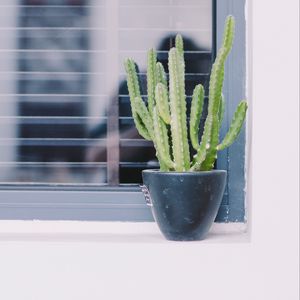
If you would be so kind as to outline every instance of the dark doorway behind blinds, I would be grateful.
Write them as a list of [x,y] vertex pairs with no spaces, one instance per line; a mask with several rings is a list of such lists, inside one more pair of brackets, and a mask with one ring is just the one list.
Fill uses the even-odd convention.
[[1,30],[5,35],[14,35],[16,40],[1,47],[1,61],[7,61],[0,73],[8,75],[10,89],[0,87],[0,114],[1,126],[8,131],[0,133],[1,153],[0,180],[7,183],[90,184],[115,186],[125,184],[136,184],[141,182],[141,169],[158,167],[152,143],[144,140],[138,135],[131,117],[130,105],[123,66],[124,57],[133,57],[139,65],[139,75],[143,94],[146,101],[146,51],[153,46],[157,49],[158,59],[167,67],[167,52],[174,44],[174,37],[177,32],[182,34],[185,42],[186,74],[186,92],[189,103],[193,87],[200,82],[207,88],[212,57],[212,37],[213,33],[211,0],[78,0],[23,0],[10,2],[4,1],[0,6],[2,12],[9,11],[10,20],[0,22]]

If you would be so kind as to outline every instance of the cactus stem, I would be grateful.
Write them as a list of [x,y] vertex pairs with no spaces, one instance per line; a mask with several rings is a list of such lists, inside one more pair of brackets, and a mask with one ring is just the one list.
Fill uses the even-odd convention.
[[156,53],[154,49],[150,49],[148,52],[147,74],[147,82],[148,102],[148,106],[149,112],[152,117],[153,113],[153,109],[155,104],[155,88],[157,83],[156,68],[157,59],[156,57]]
[[181,57],[176,48],[172,48],[169,53],[169,62],[170,82],[169,87],[171,116],[172,120],[171,125],[173,152],[174,160],[176,164],[176,171],[186,171],[189,167],[189,149],[187,137],[186,110],[186,106],[184,84],[184,71]]

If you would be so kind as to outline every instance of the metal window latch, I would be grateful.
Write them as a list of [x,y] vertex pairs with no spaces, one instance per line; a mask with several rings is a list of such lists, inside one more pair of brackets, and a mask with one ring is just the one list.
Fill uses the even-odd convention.
[[140,185],[140,187],[144,195],[147,206],[151,206],[151,207],[153,206],[152,201],[149,190],[148,190],[147,186],[143,185]]

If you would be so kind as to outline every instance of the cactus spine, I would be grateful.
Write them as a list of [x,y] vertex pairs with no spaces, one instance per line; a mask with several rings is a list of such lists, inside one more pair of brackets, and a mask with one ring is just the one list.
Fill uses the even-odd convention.
[[148,106],[142,101],[135,64],[132,59],[125,60],[125,68],[127,75],[127,82],[131,103],[132,113],[137,129],[141,136],[153,142],[162,171],[176,171],[180,172],[191,171],[211,170],[217,157],[217,151],[222,150],[231,145],[237,137],[243,125],[246,116],[247,106],[246,100],[239,103],[229,129],[222,142],[219,142],[219,132],[223,118],[225,105],[222,93],[224,76],[225,62],[233,44],[234,30],[234,18],[230,15],[226,20],[223,41],[212,68],[209,87],[208,111],[205,122],[202,136],[199,143],[199,126],[202,113],[205,94],[203,86],[199,84],[195,87],[192,98],[189,128],[189,134],[192,147],[196,153],[190,162],[190,149],[188,141],[188,134],[186,110],[186,100],[184,74],[185,70],[184,57],[184,47],[182,37],[177,34],[175,47],[170,49],[168,62],[169,72],[169,88],[164,68],[161,63],[157,61],[156,53],[152,48],[148,53],[147,80]]

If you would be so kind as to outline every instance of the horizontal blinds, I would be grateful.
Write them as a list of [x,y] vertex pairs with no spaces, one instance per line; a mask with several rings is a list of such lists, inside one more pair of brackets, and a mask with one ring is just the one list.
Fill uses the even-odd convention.
[[194,85],[200,82],[207,86],[211,64],[212,8],[211,0],[36,0],[2,0],[0,4],[0,183],[45,183],[114,185],[130,183],[137,183],[141,181],[140,170],[147,168],[154,168],[158,166],[151,142],[141,139],[136,130],[131,116],[130,106],[123,65],[125,57],[133,57],[139,66],[139,75],[143,94],[146,101],[146,51],[153,46],[157,49],[158,59],[167,67],[167,54],[170,47],[174,45],[174,36],[178,31],[185,39],[186,77],[187,98],[189,103]]

